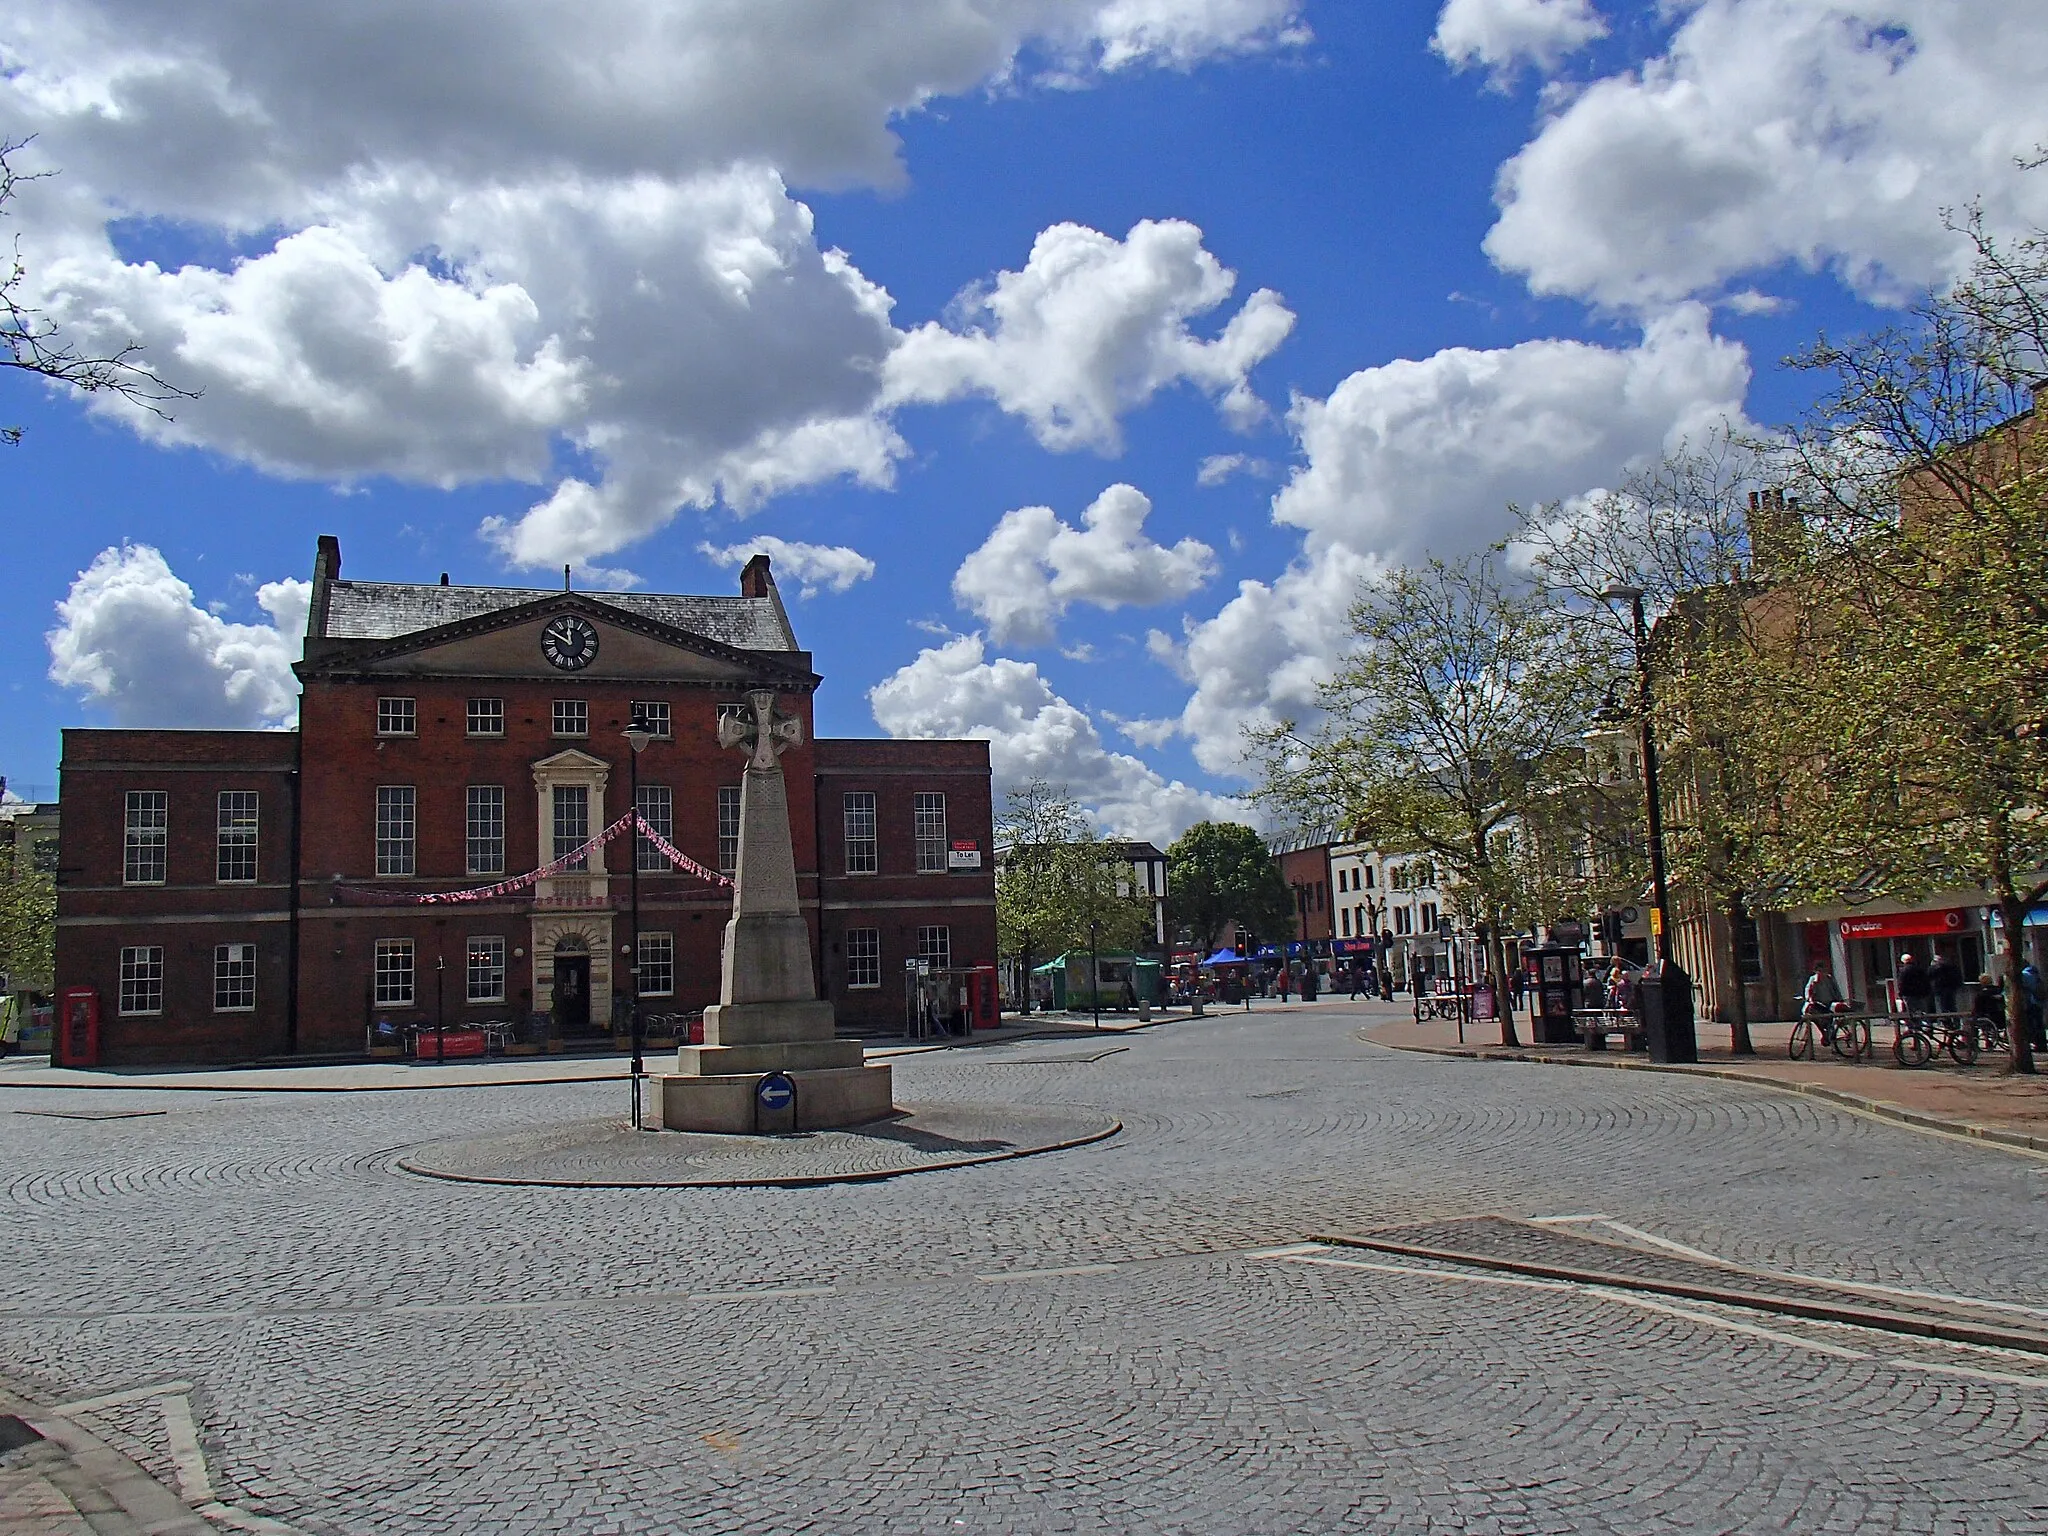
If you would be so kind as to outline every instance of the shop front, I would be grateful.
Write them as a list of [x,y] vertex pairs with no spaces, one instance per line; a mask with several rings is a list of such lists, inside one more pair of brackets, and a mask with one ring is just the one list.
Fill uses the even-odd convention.
[[1926,910],[1841,916],[1828,922],[1804,924],[1809,971],[1825,958],[1848,996],[1867,1007],[1882,1008],[1887,1004],[1889,986],[1904,956],[1911,954],[1927,965],[1942,959],[1953,960],[1967,981],[1983,973],[1988,946],[1980,907],[1959,905]]

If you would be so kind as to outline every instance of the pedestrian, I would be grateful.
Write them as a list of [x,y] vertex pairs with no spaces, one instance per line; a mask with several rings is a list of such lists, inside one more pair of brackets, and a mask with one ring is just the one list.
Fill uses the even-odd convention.
[[2048,1016],[2044,1016],[2044,1002],[2042,978],[2038,969],[2031,962],[2022,966],[2019,975],[2025,1019],[2030,1041],[2035,1049],[2048,1049]]
[[1631,1012],[1634,992],[1631,978],[1618,961],[1611,969],[1606,986],[1606,1009],[1615,1012]]
[[1815,966],[1806,981],[1802,993],[1802,1014],[1806,1016],[1827,1016],[1833,1013],[1837,1004],[1844,1000],[1830,965],[1823,963]]
[[19,1050],[22,1015],[26,1009],[22,995],[10,991],[0,995],[0,1058],[14,1054]]
[[1958,1013],[1960,996],[1963,980],[1961,967],[1953,956],[1938,947],[1929,968],[1929,980],[1935,1012],[1946,1015]]
[[1972,1008],[1972,1017],[1991,1028],[1987,1032],[2003,1033],[2007,1020],[2004,990],[1989,973],[1980,975]]
[[1582,987],[1583,1007],[1590,1011],[1598,1012],[1604,1010],[1606,994],[1605,979],[1596,967],[1586,973]]
[[1910,953],[1900,955],[1894,982],[1901,1013],[1910,1018],[1921,1018],[1932,1012],[1933,992],[1929,972],[1916,956]]
[[1366,986],[1364,968],[1360,963],[1354,960],[1348,968],[1349,1000],[1357,1000]]
[[1276,983],[1279,1000],[1284,1003],[1288,1001],[1292,985],[1291,966],[1283,962],[1277,974]]

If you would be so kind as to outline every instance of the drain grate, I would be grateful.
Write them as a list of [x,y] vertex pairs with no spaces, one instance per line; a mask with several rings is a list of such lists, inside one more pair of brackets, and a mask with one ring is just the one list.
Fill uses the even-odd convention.
[[1749,1268],[1707,1256],[1693,1257],[1501,1215],[1386,1228],[1360,1234],[1325,1234],[1316,1240],[1468,1267],[1715,1302],[1796,1317],[1848,1323],[1894,1333],[2010,1348],[2048,1356],[2048,1319],[2034,1321],[1973,1298],[1915,1296]]

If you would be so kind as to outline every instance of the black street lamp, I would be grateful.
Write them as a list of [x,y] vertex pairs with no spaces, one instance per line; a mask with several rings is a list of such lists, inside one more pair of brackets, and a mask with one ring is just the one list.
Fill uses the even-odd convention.
[[1093,1008],[1093,1029],[1100,1031],[1100,979],[1098,945],[1099,923],[1092,917],[1089,924],[1091,972],[1091,1000]]
[[438,1064],[445,1065],[445,952],[437,952],[436,977],[436,1059]]
[[632,1099],[630,1123],[635,1130],[642,1128],[643,1027],[640,992],[640,927],[639,870],[641,837],[638,767],[640,754],[655,734],[649,723],[636,713],[622,734],[631,746],[630,779],[634,822],[629,869],[631,928],[628,972],[631,984],[630,1021],[632,1055],[630,1076]]
[[1645,1041],[1653,1060],[1691,1063],[1697,1059],[1691,980],[1673,958],[1671,914],[1666,869],[1663,819],[1652,718],[1652,696],[1643,588],[1616,582],[1601,594],[1609,604],[1629,604],[1637,682],[1637,711],[1654,905],[1657,975],[1654,988],[1645,990],[1644,1006]]

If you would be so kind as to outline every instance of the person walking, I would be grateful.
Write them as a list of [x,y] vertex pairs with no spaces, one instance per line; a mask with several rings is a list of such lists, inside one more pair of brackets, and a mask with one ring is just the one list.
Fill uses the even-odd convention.
[[1909,1018],[1923,1018],[1933,1011],[1933,990],[1928,970],[1914,954],[1906,953],[1900,956],[1894,981],[1901,1012]]
[[1357,1000],[1366,985],[1362,964],[1354,960],[1349,967],[1349,1000]]
[[0,1057],[12,1055],[18,1051],[22,1024],[22,1016],[26,1009],[25,1001],[20,994],[10,991],[0,995]]
[[1954,957],[1937,947],[1928,974],[1934,1010],[1941,1014],[1957,1014],[1960,1010],[1960,996],[1963,983],[1962,969]]
[[2048,1014],[2044,1014],[2043,982],[2039,970],[2031,962],[2022,966],[2019,975],[2025,1017],[2023,1021],[2033,1047],[2038,1050],[2048,1049]]
[[1283,962],[1278,972],[1276,981],[1279,1000],[1284,1003],[1288,1001],[1292,985],[1291,968],[1289,964]]

